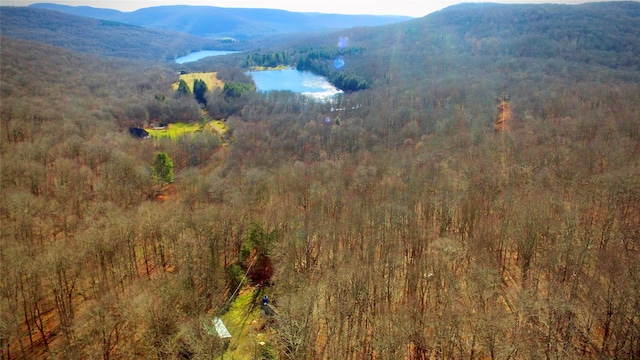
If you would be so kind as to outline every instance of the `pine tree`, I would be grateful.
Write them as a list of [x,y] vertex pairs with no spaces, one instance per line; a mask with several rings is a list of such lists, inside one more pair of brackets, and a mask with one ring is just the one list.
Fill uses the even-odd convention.
[[178,90],[177,89],[178,94],[185,95],[190,95],[191,93],[191,92],[185,80],[183,79],[181,79],[179,83]]
[[205,96],[205,94],[208,90],[206,83],[201,79],[196,79],[194,80],[193,89],[193,93],[195,98],[198,102],[204,106],[206,106],[207,102]]
[[164,152],[159,152],[156,156],[152,165],[152,169],[156,182],[163,186],[166,184],[171,184],[174,180],[174,172],[173,174],[174,167],[173,160]]

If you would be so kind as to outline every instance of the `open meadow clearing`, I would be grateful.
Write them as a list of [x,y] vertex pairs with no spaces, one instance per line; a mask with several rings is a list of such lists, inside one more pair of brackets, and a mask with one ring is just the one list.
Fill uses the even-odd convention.
[[[193,84],[196,79],[203,80],[207,86],[207,89],[210,91],[216,88],[224,88],[224,83],[217,78],[217,72],[196,72],[192,73],[181,74],[179,78],[180,80],[184,80],[188,86],[190,91],[193,92]],[[177,82],[172,84],[172,90],[177,91],[179,86],[179,82]]]
[[150,136],[156,138],[162,138],[166,137],[168,138],[175,139],[180,136],[197,132],[203,131],[207,126],[205,124],[199,123],[170,123],[167,127],[160,129],[149,128],[148,131]]
[[191,123],[172,123],[164,128],[150,128],[146,129],[151,137],[158,138],[166,138],[175,139],[181,136],[198,132],[208,131],[216,133],[223,136],[227,131],[227,126],[223,121],[219,120],[208,120],[210,121]]

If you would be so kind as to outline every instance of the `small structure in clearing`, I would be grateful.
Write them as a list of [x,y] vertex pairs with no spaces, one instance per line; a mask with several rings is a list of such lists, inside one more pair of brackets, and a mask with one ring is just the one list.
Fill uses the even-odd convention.
[[261,308],[264,315],[264,316],[268,317],[272,317],[280,315],[278,309],[271,304],[267,303],[263,303]]
[[205,323],[204,325],[206,330],[208,334],[213,336],[217,336],[222,339],[227,339],[231,338],[231,334],[230,333],[223,322],[221,318],[216,317],[212,321],[213,326],[209,326]]
[[150,129],[155,130],[165,130],[168,128],[168,124],[162,123],[157,123],[157,122],[150,125]]
[[150,135],[146,130],[141,128],[132,127],[128,129],[128,130],[131,136],[141,139],[148,138]]

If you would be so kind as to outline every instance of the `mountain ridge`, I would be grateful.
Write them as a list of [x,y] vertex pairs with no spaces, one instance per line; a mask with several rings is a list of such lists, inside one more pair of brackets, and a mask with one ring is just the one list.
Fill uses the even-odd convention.
[[223,41],[203,38],[183,33],[144,28],[139,26],[112,21],[89,18],[72,15],[50,10],[27,7],[3,7],[0,16],[0,29],[3,36],[42,43],[66,48],[77,52],[124,58],[157,61],[164,61],[171,60],[194,51],[209,49],[226,50],[232,45],[236,48],[241,45],[228,43]]
[[36,3],[28,7],[40,8],[62,12],[74,15],[114,21],[156,29],[186,32],[193,35],[216,38],[229,37],[241,40],[248,40],[273,35],[278,35],[291,33],[338,30],[353,27],[370,26],[379,26],[413,19],[413,17],[389,15],[351,15],[291,12],[285,10],[244,8],[228,8],[209,6],[170,5],[144,8],[129,12],[84,6],[78,7],[48,3]]
[[[351,71],[363,74],[370,81],[385,82],[386,73],[407,72],[406,79],[414,78],[414,68],[408,65],[420,66],[426,63],[443,68],[451,67],[447,63],[458,63],[461,56],[470,58],[459,71],[477,66],[476,61],[486,62],[486,66],[507,68],[512,64],[543,60],[559,60],[590,65],[602,65],[612,69],[625,69],[636,72],[640,69],[640,49],[637,45],[640,38],[640,2],[607,2],[576,5],[538,4],[463,4],[449,7],[421,18],[373,29],[346,29],[341,35],[349,38],[350,46],[363,48],[357,54],[345,53],[340,55],[347,64],[344,69],[334,69],[329,60],[322,64],[316,60],[314,70],[328,76],[339,71]],[[332,48],[337,40],[329,35],[319,35],[307,43],[316,43],[318,47]],[[302,41],[292,47],[299,50],[309,47]],[[399,60],[402,65],[394,69]]]

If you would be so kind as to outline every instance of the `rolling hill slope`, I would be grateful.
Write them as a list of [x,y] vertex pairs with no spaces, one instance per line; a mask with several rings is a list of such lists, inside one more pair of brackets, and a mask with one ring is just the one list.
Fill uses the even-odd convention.
[[261,9],[226,8],[207,6],[162,6],[145,8],[132,12],[122,12],[113,10],[88,7],[76,7],[45,3],[31,5],[32,7],[49,9],[75,15],[120,22],[150,28],[184,32],[194,35],[206,37],[231,37],[236,39],[245,40],[267,36],[291,33],[333,30],[364,26],[377,26],[409,20],[411,17],[396,16],[350,15],[287,12],[283,10]]
[[357,47],[363,50],[355,52],[339,51],[336,46],[337,34],[304,40],[294,46],[297,50],[308,48],[309,43],[318,44],[313,51],[319,48],[330,49],[344,58],[346,65],[343,69],[335,69],[330,62],[334,58],[320,59],[314,64],[314,70],[329,76],[337,72],[352,71],[360,74],[372,83],[387,84],[389,74],[394,74],[394,81],[404,81],[431,76],[435,70],[440,75],[445,68],[457,73],[471,72],[476,69],[482,72],[508,67],[556,62],[589,66],[604,66],[611,69],[640,71],[640,2],[608,2],[579,5],[549,5],[464,4],[447,8],[423,18],[382,27],[363,29],[353,29],[341,32],[339,36],[348,36],[350,48]]
[[[489,126],[495,120],[495,100],[504,91],[511,92],[515,118],[574,115],[578,112],[562,112],[555,106],[563,100],[557,95],[570,90],[577,82],[586,88],[600,89],[612,82],[635,84],[640,81],[640,2],[608,2],[579,5],[549,5],[464,4],[448,8],[420,19],[374,28],[349,29],[337,33],[316,35],[275,51],[285,51],[288,64],[326,76],[333,81],[347,79],[366,84],[367,92],[348,97],[351,107],[362,105],[358,113],[362,118],[378,119],[367,124],[378,124],[380,133],[389,133],[388,122],[392,123],[391,129],[397,130],[413,122],[423,131],[432,132],[438,129],[438,122],[445,118],[481,119],[480,126]],[[348,39],[348,46],[340,48],[339,38]],[[334,66],[336,58],[343,66]]]
[[185,55],[195,50],[208,49],[223,49],[229,45],[222,42],[181,33],[160,30],[146,29],[142,27],[111,21],[94,19],[66,14],[51,10],[23,7],[2,7],[0,14],[0,29],[3,36],[53,45],[67,48],[75,51],[115,57],[134,59],[160,61],[172,60],[179,56]]
[[[22,32],[81,52],[134,57],[133,50],[155,52],[151,59],[167,56],[155,42],[165,38],[141,28],[31,9],[18,21],[2,8],[0,47],[0,186],[0,359],[175,358],[356,359],[638,359],[640,346],[640,72],[638,68],[638,3],[625,2],[574,6],[467,4],[401,24],[348,30],[293,39],[257,54],[239,54],[198,62],[189,70],[218,71],[218,78],[238,88],[248,77],[238,66],[245,61],[276,58],[323,73],[365,79],[370,87],[340,95],[335,104],[312,102],[292,92],[244,93],[235,100],[218,91],[208,94],[208,102],[232,114],[224,124],[235,141],[223,149],[216,134],[204,131],[185,138],[148,141],[131,138],[126,129],[158,121],[199,123],[204,113],[195,98],[174,93],[169,87],[178,77],[174,66],[88,55],[4,36],[19,25]],[[160,197],[153,162],[160,151],[173,159],[175,183]],[[226,345],[207,331],[215,317],[225,320],[234,338]],[[279,309],[276,317],[257,320],[262,293]],[[258,291],[241,289],[244,281],[265,285]],[[511,126],[494,127],[496,120]]]

